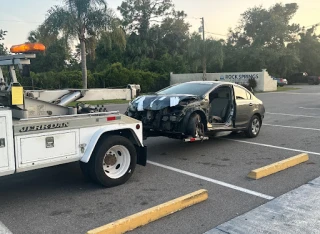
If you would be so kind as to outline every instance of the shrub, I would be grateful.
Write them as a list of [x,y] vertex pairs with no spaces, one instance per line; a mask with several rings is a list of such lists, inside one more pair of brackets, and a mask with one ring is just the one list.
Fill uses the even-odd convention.
[[[123,67],[121,63],[115,63],[108,66],[103,70],[104,71],[92,73],[88,70],[88,88],[125,88],[129,84],[140,84],[142,92],[153,92],[161,89],[169,85],[169,74],[166,75],[137,69],[130,69]],[[82,88],[82,75],[81,71],[74,71],[67,70],[59,72],[53,72],[53,71],[41,73],[31,73],[31,79],[18,77],[22,85],[29,89],[32,89],[32,82],[35,89],[55,89],[78,88]]]
[[251,77],[248,81],[249,88],[250,86],[253,90],[254,89],[257,87],[257,83],[256,79],[252,78]]

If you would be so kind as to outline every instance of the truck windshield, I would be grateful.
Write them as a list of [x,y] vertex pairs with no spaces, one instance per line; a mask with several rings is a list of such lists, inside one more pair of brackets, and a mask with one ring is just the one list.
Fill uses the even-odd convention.
[[186,94],[199,96],[203,95],[211,89],[217,85],[218,84],[208,83],[184,83],[172,86],[171,86],[162,90],[158,91],[157,94],[163,95],[182,94]]

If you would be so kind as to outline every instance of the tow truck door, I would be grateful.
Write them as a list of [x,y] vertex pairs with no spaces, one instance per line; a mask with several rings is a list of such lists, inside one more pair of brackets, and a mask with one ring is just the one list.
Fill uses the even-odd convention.
[[6,109],[1,110],[3,109],[0,108],[0,176],[8,175],[14,173],[15,169],[14,151],[13,144],[13,139],[12,120],[11,111]]

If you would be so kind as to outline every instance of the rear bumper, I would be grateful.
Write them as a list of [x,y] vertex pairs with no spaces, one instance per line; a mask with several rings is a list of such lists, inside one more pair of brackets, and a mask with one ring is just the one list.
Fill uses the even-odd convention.
[[146,166],[147,160],[147,146],[136,146],[137,152],[137,164],[139,165]]

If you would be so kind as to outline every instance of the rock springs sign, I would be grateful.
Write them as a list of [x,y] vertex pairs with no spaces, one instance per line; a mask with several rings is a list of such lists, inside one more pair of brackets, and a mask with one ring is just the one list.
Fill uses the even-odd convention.
[[248,80],[252,78],[255,79],[259,79],[259,75],[258,73],[254,73],[252,74],[224,74],[220,76],[220,80],[236,80],[234,81],[239,80],[239,81],[242,80]]

